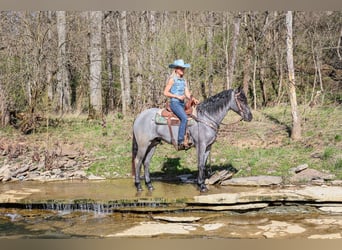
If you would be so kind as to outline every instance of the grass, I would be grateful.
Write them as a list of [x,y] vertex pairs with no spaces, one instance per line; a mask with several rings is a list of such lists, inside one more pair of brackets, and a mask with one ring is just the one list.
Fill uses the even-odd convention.
[[[291,109],[286,106],[277,106],[253,112],[254,118],[250,123],[243,122],[232,125],[239,117],[235,114],[229,112],[224,121],[225,125],[221,126],[216,142],[213,144],[209,162],[212,169],[221,169],[229,166],[237,170],[236,176],[267,175],[275,175],[287,177],[291,168],[307,163],[312,168],[334,174],[337,179],[342,179],[342,108],[336,106],[308,108],[300,107],[302,119],[303,139],[294,143],[289,137],[289,132],[291,128]],[[132,126],[134,117],[123,117],[116,115],[106,117],[106,128],[102,127],[101,121],[88,121],[85,116],[74,117],[70,116],[65,118],[55,127],[44,128],[37,132],[26,136],[20,135],[18,131],[10,128],[0,129],[0,135],[15,139],[24,138],[32,143],[42,147],[59,143],[66,143],[82,147],[88,156],[94,160],[86,172],[108,178],[125,177],[129,176],[131,171],[131,156]],[[152,175],[174,176],[180,174],[193,173],[197,172],[197,158],[195,149],[177,152],[170,144],[162,143],[157,149],[150,166]]]

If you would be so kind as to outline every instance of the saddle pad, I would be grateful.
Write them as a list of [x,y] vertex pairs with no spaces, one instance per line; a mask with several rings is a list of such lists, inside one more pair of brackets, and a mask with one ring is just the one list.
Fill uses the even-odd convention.
[[[160,111],[156,113],[155,119],[155,123],[161,125],[167,125],[167,118],[163,117],[161,114],[161,109]],[[176,118],[171,118],[171,125],[174,126],[179,126],[180,120]],[[191,126],[195,124],[195,120],[189,117],[188,120],[188,126]]]

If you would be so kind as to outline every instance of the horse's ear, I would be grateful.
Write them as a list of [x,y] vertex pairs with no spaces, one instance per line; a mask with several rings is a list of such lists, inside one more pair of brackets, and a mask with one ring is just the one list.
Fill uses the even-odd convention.
[[237,88],[236,92],[237,90],[237,93],[239,93],[243,92],[243,87],[241,85]]

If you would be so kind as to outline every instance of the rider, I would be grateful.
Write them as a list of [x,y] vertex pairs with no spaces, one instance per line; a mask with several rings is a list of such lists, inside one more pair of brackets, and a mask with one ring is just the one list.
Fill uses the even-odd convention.
[[[174,70],[170,76],[167,81],[166,86],[164,90],[164,96],[171,98],[170,105],[171,109],[180,120],[180,124],[178,134],[178,150],[187,150],[190,146],[184,143],[185,132],[187,124],[187,116],[184,109],[185,103],[185,98],[191,99],[191,94],[189,90],[187,82],[184,78],[184,73],[186,68],[190,68],[190,64],[185,64],[183,59],[178,59],[168,66]],[[197,104],[200,102],[195,98],[193,98],[194,103]]]

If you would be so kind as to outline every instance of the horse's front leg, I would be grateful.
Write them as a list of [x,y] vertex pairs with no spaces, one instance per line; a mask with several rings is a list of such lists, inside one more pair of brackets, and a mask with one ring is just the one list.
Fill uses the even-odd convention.
[[205,183],[205,173],[206,161],[210,152],[210,148],[208,148],[208,150],[206,145],[201,145],[197,147],[198,163],[198,178],[197,182],[200,192],[207,192],[208,190],[208,189]]

